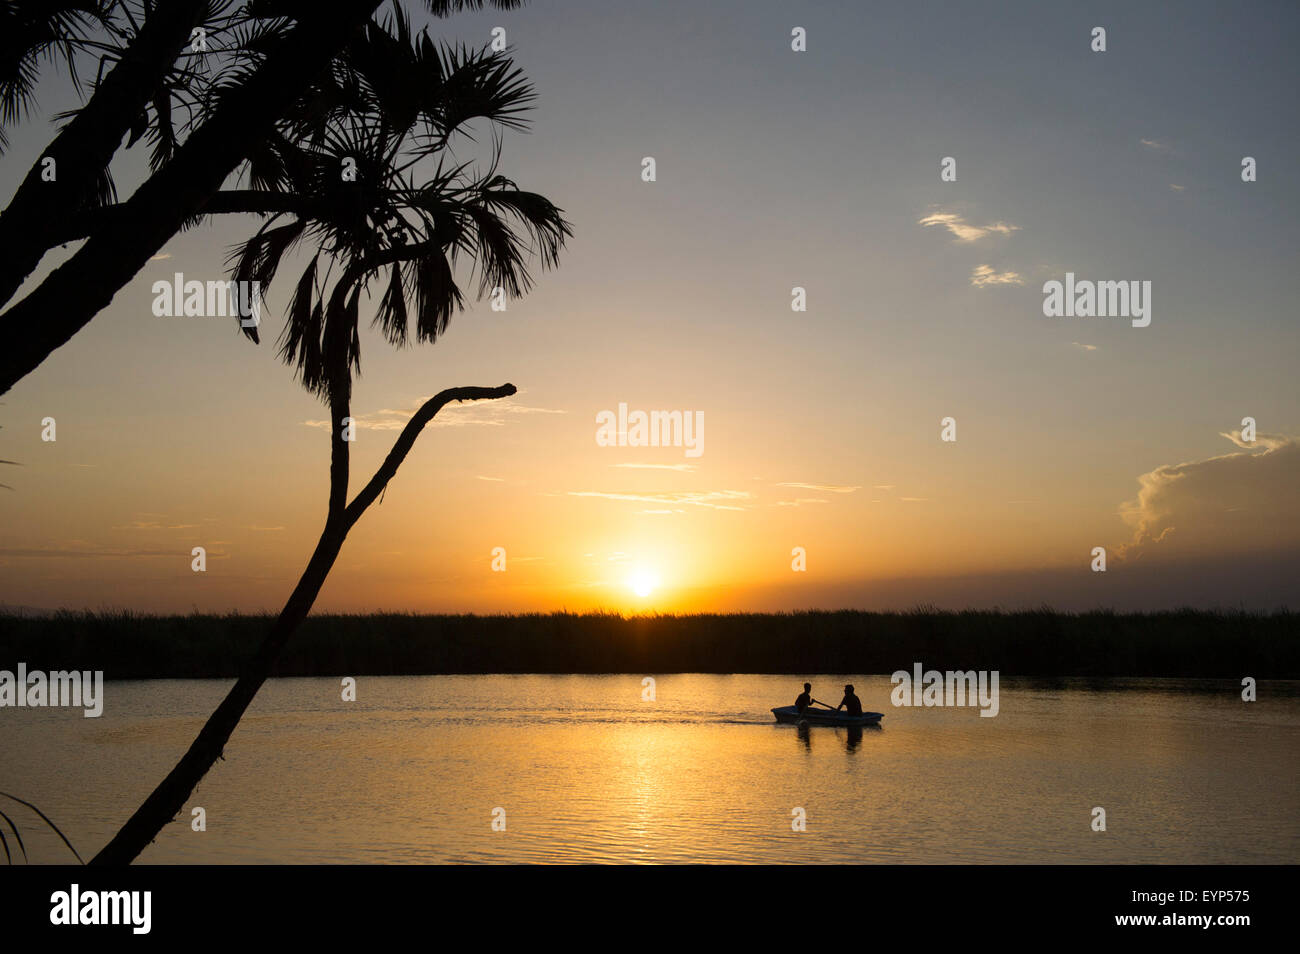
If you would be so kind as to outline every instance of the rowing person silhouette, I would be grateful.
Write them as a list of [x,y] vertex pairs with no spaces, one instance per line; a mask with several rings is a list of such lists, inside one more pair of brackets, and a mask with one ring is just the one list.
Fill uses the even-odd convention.
[[[810,683],[805,683],[803,692],[796,698],[795,705],[796,712],[801,715],[813,704],[820,705],[827,709],[833,708],[827,704],[814,699],[810,695],[812,687]],[[861,708],[859,704],[857,712],[861,713]]]
[[836,711],[844,708],[849,716],[861,716],[863,712],[860,699],[854,694],[854,687],[851,683],[844,686],[844,696]]

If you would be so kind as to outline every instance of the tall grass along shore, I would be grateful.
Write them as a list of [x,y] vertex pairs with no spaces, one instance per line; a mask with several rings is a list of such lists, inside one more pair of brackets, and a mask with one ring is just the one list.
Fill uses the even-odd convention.
[[[927,668],[1000,670],[1005,676],[1150,676],[1279,679],[1300,678],[1300,614],[1287,611],[1268,613],[1181,611],[1134,614],[1103,611],[1069,614],[1045,610],[944,612],[922,609],[902,613],[834,612],[622,616],[617,614],[439,615],[392,614],[311,616],[274,667],[278,676],[485,673],[736,672],[759,673],[890,673],[923,662]],[[124,612],[60,612],[47,615],[0,613],[0,668],[103,670],[106,679],[235,677],[272,620],[266,615],[151,616]]]

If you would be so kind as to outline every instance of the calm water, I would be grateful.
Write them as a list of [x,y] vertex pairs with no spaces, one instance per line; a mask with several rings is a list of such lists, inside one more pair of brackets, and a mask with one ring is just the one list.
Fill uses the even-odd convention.
[[[866,708],[886,712],[881,730],[799,729],[772,723],[769,708],[792,703],[802,680],[787,676],[659,676],[656,702],[642,702],[641,676],[361,677],[357,703],[343,703],[337,679],[283,679],[266,685],[218,764],[189,803],[207,811],[207,832],[191,831],[188,808],[141,857],[153,863],[302,862],[1283,862],[1300,862],[1300,684],[1264,683],[1257,703],[1242,703],[1235,684],[1156,680],[1116,682],[1107,689],[1003,683],[999,716],[981,719],[975,709],[893,708],[886,677],[852,677]],[[104,717],[85,720],[79,710],[0,709],[0,788],[37,802],[88,857],[102,845],[182,753],[229,684],[214,680],[108,683]],[[29,852],[44,862],[68,857],[53,837],[25,824]],[[844,677],[817,677],[813,695],[836,703]],[[1107,809],[1107,832],[1090,831],[1092,807]],[[491,831],[492,810],[505,809],[506,831]],[[795,807],[806,810],[807,831],[790,828]]]

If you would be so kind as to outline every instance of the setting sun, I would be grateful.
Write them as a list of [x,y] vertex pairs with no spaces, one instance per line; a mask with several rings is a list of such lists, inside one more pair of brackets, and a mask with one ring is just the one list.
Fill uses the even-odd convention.
[[659,585],[659,578],[653,571],[643,568],[639,568],[632,573],[628,579],[628,585],[638,597],[644,598],[650,595]]

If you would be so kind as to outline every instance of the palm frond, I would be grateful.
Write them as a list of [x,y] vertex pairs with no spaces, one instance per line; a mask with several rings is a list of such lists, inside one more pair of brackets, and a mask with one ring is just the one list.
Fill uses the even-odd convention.
[[[0,819],[7,823],[12,831],[25,861],[27,860],[27,853],[18,827],[6,813],[0,811]],[[7,863],[12,864],[12,857],[9,850],[7,840],[4,840],[4,847]],[[4,839],[3,830],[0,830],[0,839]]]
[[[436,43],[426,30],[416,33],[400,3],[389,14],[359,32],[281,118],[274,135],[249,155],[240,173],[254,189],[290,193],[303,199],[291,236],[272,214],[234,256],[234,278],[270,283],[280,259],[299,237],[315,243],[315,254],[297,281],[278,343],[279,355],[307,389],[324,398],[350,387],[352,373],[360,371],[360,299],[377,282],[371,325],[393,346],[437,341],[466,300],[456,273],[463,255],[480,298],[497,287],[518,298],[532,288],[531,259],[543,269],[554,268],[573,229],[558,206],[498,173],[503,129],[525,129],[536,91],[506,53]],[[486,120],[494,130],[486,172],[451,157],[450,141],[476,120]],[[295,3],[254,0],[251,9],[291,17]],[[434,12],[483,7],[484,3],[430,3]],[[341,175],[345,160],[356,176]],[[225,95],[219,81],[212,96]]]
[[[435,16],[444,18],[454,13],[469,10],[479,10],[488,5],[482,0],[425,0],[427,8]],[[506,10],[516,9],[522,6],[525,0],[492,0],[491,5],[499,9]]]
[[75,85],[79,85],[74,55],[92,28],[108,24],[116,3],[107,0],[8,0],[0,10],[0,126],[9,126],[31,111],[41,62],[62,62],[69,68]]
[[234,252],[231,259],[233,265],[232,280],[259,283],[263,289],[269,288],[283,256],[302,235],[307,223],[305,219],[297,219],[285,225],[269,229],[273,217],[257,233]]
[[281,335],[280,354],[287,363],[296,363],[300,369],[307,362],[319,362],[319,308],[313,306],[316,295],[316,274],[319,255],[312,258],[299,280],[289,305],[286,324]]
[[473,119],[485,119],[500,126],[522,130],[529,125],[524,115],[536,100],[536,91],[506,53],[462,47],[441,47],[435,55],[423,60],[429,84],[424,88],[423,114],[428,120],[430,134],[444,140]]
[[97,170],[90,192],[86,195],[83,203],[85,208],[101,208],[115,204],[117,200],[115,184],[110,170],[106,167]]
[[559,253],[573,233],[571,224],[563,218],[563,211],[539,193],[518,190],[512,182],[501,177],[495,177],[478,194],[479,201],[488,208],[509,213],[524,226],[531,238],[530,250],[540,259],[543,268],[557,267]]
[[525,257],[525,249],[518,236],[505,220],[489,207],[471,204],[464,207],[464,213],[472,222],[472,231],[477,244],[475,253],[480,274],[478,296],[481,298],[495,288],[503,288],[510,297],[522,297],[532,286],[532,279]]
[[8,798],[30,809],[37,814],[40,818],[63,842],[80,862],[84,865],[84,861],[68,839],[52,820],[35,805],[16,796],[5,792],[0,792],[0,797]]
[[454,311],[463,307],[463,296],[456,283],[450,263],[444,254],[439,253],[426,256],[414,263],[417,334],[418,341],[433,343],[445,330]]
[[371,325],[380,327],[389,343],[397,347],[403,347],[407,342],[407,330],[408,316],[406,304],[406,291],[404,285],[402,267],[395,265],[390,268],[390,274],[388,287],[382,298]]

